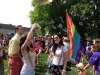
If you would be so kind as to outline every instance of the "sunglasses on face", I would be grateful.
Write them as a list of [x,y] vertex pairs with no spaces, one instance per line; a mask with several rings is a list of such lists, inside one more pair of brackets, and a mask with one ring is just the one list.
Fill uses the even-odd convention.
[[59,37],[54,37],[54,39],[59,39]]

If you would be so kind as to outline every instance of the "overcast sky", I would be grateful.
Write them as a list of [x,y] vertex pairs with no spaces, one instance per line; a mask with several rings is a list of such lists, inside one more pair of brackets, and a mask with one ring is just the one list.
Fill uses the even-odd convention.
[[29,17],[29,13],[31,9],[32,10],[31,0],[0,0],[0,23],[9,24],[17,25],[20,24],[24,26],[25,27],[30,27],[31,25]]

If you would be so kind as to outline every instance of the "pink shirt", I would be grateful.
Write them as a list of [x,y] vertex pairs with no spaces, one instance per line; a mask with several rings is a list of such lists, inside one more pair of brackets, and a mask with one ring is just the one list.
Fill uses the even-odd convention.
[[37,55],[41,49],[42,51],[42,47],[40,42],[35,42],[33,45],[33,48],[35,51]]

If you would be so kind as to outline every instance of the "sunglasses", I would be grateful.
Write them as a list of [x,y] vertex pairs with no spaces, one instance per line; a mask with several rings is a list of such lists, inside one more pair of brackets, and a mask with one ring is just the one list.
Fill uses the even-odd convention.
[[54,39],[59,39],[59,37],[54,37]]

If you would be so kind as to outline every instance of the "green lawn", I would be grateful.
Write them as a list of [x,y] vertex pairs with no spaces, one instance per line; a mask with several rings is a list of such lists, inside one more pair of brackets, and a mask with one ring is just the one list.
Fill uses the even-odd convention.
[[8,63],[6,58],[4,61],[4,75],[8,75]]
[[[39,58],[39,63],[36,67],[36,75],[45,75],[47,71],[47,61],[48,55],[46,54],[42,54]],[[5,59],[4,62],[4,75],[8,75],[8,68],[7,59]],[[68,75],[77,75],[77,71],[75,67],[72,67],[72,71],[68,72]],[[92,72],[89,68],[87,75],[92,75]]]

